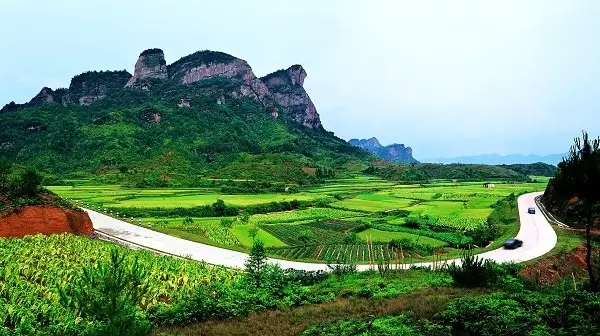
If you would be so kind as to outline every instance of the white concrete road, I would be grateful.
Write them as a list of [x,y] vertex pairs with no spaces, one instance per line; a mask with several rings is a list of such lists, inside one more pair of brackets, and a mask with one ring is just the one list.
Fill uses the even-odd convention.
[[[109,235],[150,249],[199,261],[237,268],[243,268],[247,254],[181,239],[128,223],[85,208],[89,215],[96,230]],[[508,250],[501,248],[480,254],[480,257],[501,262],[523,262],[543,255],[551,250],[556,245],[557,237],[553,229],[539,210],[534,214],[527,214],[528,207],[536,207],[534,198],[542,193],[537,192],[523,195],[518,198],[518,206],[521,226],[517,238],[524,242],[523,247],[513,250]],[[306,270],[327,270],[326,264],[298,262],[274,259],[269,259],[269,262],[280,264],[282,268],[292,268]],[[358,270],[366,270],[372,267],[368,265],[358,265]],[[432,266],[432,263],[419,263],[418,266]],[[448,260],[449,263],[461,260]]]

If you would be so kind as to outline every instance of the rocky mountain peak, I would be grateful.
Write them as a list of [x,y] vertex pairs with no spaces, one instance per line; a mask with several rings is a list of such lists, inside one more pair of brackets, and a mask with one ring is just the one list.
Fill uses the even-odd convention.
[[144,80],[153,79],[163,80],[168,79],[168,72],[164,52],[160,49],[154,48],[156,49],[147,49],[141,53],[135,65],[134,74],[124,86],[128,87],[134,86],[147,87],[143,84],[149,85]]
[[298,85],[303,86],[304,80],[306,78],[307,74],[303,67],[300,65],[294,65],[287,69],[287,72],[292,82],[292,85]]
[[[90,71],[73,77],[68,89],[53,90],[45,87],[27,104],[8,104],[3,108],[2,113],[27,106],[52,103],[89,105],[96,100],[105,98],[110,91],[126,88],[149,90],[154,86],[157,94],[177,91],[177,85],[188,85],[207,80],[215,79],[215,83],[207,82],[209,86],[214,84],[223,91],[216,103],[221,104],[227,99],[232,98],[248,97],[259,101],[263,107],[270,111],[272,118],[282,117],[312,129],[323,129],[316,107],[303,87],[307,72],[301,65],[296,64],[258,79],[249,64],[244,60],[222,52],[204,50],[185,56],[171,64],[167,64],[163,50],[156,48],[145,50],[140,54],[135,64],[133,75],[126,71]],[[218,78],[231,80],[222,81]]]
[[367,150],[371,149],[375,149],[383,147],[380,143],[377,138],[373,137],[369,139],[351,139],[348,141],[351,145],[362,148]]
[[418,163],[418,161],[412,157],[412,147],[407,147],[403,144],[396,144],[396,143],[386,146],[381,145],[377,138],[373,137],[369,139],[350,139],[348,142],[352,145],[366,150],[376,155],[382,159],[399,163]]
[[286,113],[292,120],[309,128],[316,129],[322,129],[322,126],[319,115],[314,104],[303,87],[304,80],[308,74],[301,65],[294,65],[285,70],[279,70],[260,78],[264,82],[270,93],[271,98],[279,105],[283,108]]
[[56,102],[56,100],[54,96],[54,92],[51,88],[45,87],[43,87],[39,93],[33,98],[31,99],[30,104],[48,104]]
[[265,84],[256,77],[248,63],[244,60],[235,57],[225,53],[205,50],[184,57],[172,64],[168,66],[169,78],[185,85],[216,77],[222,77],[236,79],[240,81],[240,88],[231,94],[235,96],[239,95],[256,99],[264,104],[269,92]]
[[67,103],[77,103],[81,105],[89,105],[95,100],[104,98],[109,90],[122,89],[127,82],[131,79],[132,75],[123,69],[122,71],[89,71],[76,76],[72,78],[68,91],[68,97],[66,100]]

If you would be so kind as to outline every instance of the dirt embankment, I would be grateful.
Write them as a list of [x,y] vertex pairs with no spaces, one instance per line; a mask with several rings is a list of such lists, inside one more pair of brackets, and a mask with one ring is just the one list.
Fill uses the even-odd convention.
[[[543,284],[555,284],[568,277],[569,278],[574,277],[578,279],[587,277],[587,274],[585,258],[586,249],[584,245],[580,245],[577,249],[571,252],[554,255],[549,257],[543,258],[534,264],[527,266],[521,271],[521,275],[533,281]],[[599,251],[595,251],[594,254],[598,254]]]
[[88,235],[92,233],[93,229],[92,223],[88,215],[84,212],[47,205],[40,205],[36,206],[26,206],[22,208],[9,210],[0,214],[0,237],[22,237],[26,235],[45,234],[45,235],[63,233],[70,233],[82,235]]

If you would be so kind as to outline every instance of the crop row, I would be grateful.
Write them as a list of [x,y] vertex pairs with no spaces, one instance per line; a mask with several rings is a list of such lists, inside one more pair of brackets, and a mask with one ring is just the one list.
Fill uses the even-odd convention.
[[341,232],[312,227],[308,225],[274,224],[270,224],[266,225],[260,225],[260,228],[270,233],[288,245],[303,245],[307,242],[302,241],[301,236],[305,235],[309,231],[311,238],[310,244],[326,244],[339,243],[344,242],[345,234]]
[[216,243],[224,245],[242,245],[238,238],[233,235],[229,229],[218,225],[206,225],[200,227],[196,229],[188,230],[182,230],[197,234],[198,234]]
[[401,232],[408,233],[431,238],[439,240],[447,243],[455,247],[462,247],[468,245],[472,243],[472,239],[462,234],[450,232],[439,232],[427,229],[415,229],[407,227],[402,225],[380,224],[371,224],[372,228],[382,231],[393,232]]
[[289,223],[308,220],[317,220],[350,217],[358,215],[358,213],[354,211],[350,211],[328,208],[311,208],[307,209],[292,211],[253,215],[250,219],[250,223],[257,224],[268,224]]
[[371,260],[375,262],[380,258],[387,260],[395,260],[396,256],[391,248],[386,244],[374,244],[370,245],[365,243],[360,244],[335,244],[321,245],[301,246],[281,248],[274,248],[269,250],[270,254],[288,259],[308,259],[325,261],[333,263],[346,263],[367,262]]
[[[27,236],[22,239],[0,239],[0,335],[5,325],[14,328],[32,328],[38,330],[46,325],[64,325],[68,323],[80,323],[69,319],[70,313],[59,304],[58,291],[72,281],[84,268],[96,265],[100,262],[108,260],[111,244],[71,235],[55,235],[51,236]],[[156,256],[149,252],[121,249],[128,258],[137,257],[140,264],[147,273],[146,280],[149,286],[149,292],[142,300],[142,306],[147,309],[155,305],[160,301],[167,303],[190,297],[201,287],[213,282],[228,282],[238,277],[240,273],[226,268],[209,266],[205,264],[168,257]]]

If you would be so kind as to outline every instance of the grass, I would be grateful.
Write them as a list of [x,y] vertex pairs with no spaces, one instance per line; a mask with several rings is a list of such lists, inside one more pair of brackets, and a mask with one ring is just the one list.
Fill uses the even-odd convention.
[[[471,229],[483,224],[493,211],[492,205],[509,194],[543,190],[546,183],[496,183],[496,188],[483,188],[482,182],[466,182],[434,181],[428,184],[400,184],[366,176],[332,180],[324,184],[306,188],[295,194],[278,194],[274,193],[227,195],[220,194],[216,188],[133,189],[115,185],[95,185],[89,181],[72,181],[75,186],[57,186],[48,188],[65,197],[108,207],[164,208],[189,207],[214,203],[219,198],[232,205],[241,207],[284,200],[310,200],[337,197],[337,201],[318,207],[281,212],[251,215],[247,226],[238,222],[229,230],[231,237],[225,237],[222,232],[215,232],[215,226],[220,227],[221,218],[193,218],[193,223],[183,224],[184,218],[136,218],[133,223],[151,224],[152,229],[202,243],[236,249],[244,249],[253,243],[248,233],[253,225],[259,227],[258,236],[270,248],[286,248],[276,253],[280,258],[311,260],[316,249],[346,243],[351,225],[345,229],[336,224],[341,221],[358,226],[361,222],[402,225],[406,222],[405,214],[381,214],[387,210],[399,209],[407,211],[411,217],[426,215],[430,217],[430,224],[447,228],[454,232],[462,233],[464,229]],[[458,257],[460,252],[449,247],[439,240],[410,233],[392,232],[371,229],[359,233],[358,238],[364,241],[369,234],[375,242],[385,243],[393,239],[406,239],[445,248],[444,258]],[[504,239],[514,236],[518,230],[518,221],[503,227],[503,233],[490,248],[475,250],[479,252],[498,247]],[[315,238],[305,246],[298,238],[301,232],[311,230]],[[226,241],[241,245],[236,247],[224,245]],[[420,262],[429,260],[426,255]]]
[[141,189],[127,188],[117,185],[100,185],[94,186],[84,185],[72,186],[52,186],[46,187],[62,197],[96,204],[102,206],[125,207],[139,207],[144,208],[157,207],[170,209],[180,207],[190,207],[211,204],[220,199],[231,205],[240,206],[246,206],[279,201],[304,200],[314,200],[316,196],[308,193],[294,194],[278,194],[274,193],[239,195],[226,195],[218,193],[213,189],[204,188],[192,189]]
[[358,234],[358,237],[366,241],[368,236],[375,242],[388,242],[395,239],[407,239],[415,241],[421,244],[428,245],[434,247],[442,247],[448,244],[444,242],[436,239],[417,235],[409,233],[399,232],[392,232],[382,231],[374,229],[368,229]]
[[341,201],[330,204],[331,207],[349,210],[355,210],[367,212],[379,212],[389,210],[406,208],[412,205],[415,202],[411,200],[398,199],[388,196],[377,194],[361,194],[354,198]]
[[341,299],[328,303],[253,313],[248,316],[224,320],[215,320],[199,323],[195,323],[180,327],[167,327],[157,328],[153,331],[153,335],[176,335],[180,336],[203,335],[223,336],[228,335],[251,336],[257,335],[270,336],[290,336],[299,334],[312,324],[335,321],[350,318],[362,318],[392,315],[410,311],[417,318],[428,318],[442,311],[451,300],[460,296],[488,294],[492,291],[485,289],[463,289],[451,287],[447,288],[429,288],[412,293],[384,299],[371,299],[365,298]]
[[253,243],[253,238],[250,237],[250,230],[253,228],[257,228],[258,230],[256,238],[262,240],[266,247],[283,247],[288,246],[276,237],[265,231],[255,226],[256,225],[247,224],[245,225],[237,225],[230,229],[232,233],[244,246],[251,247]]

